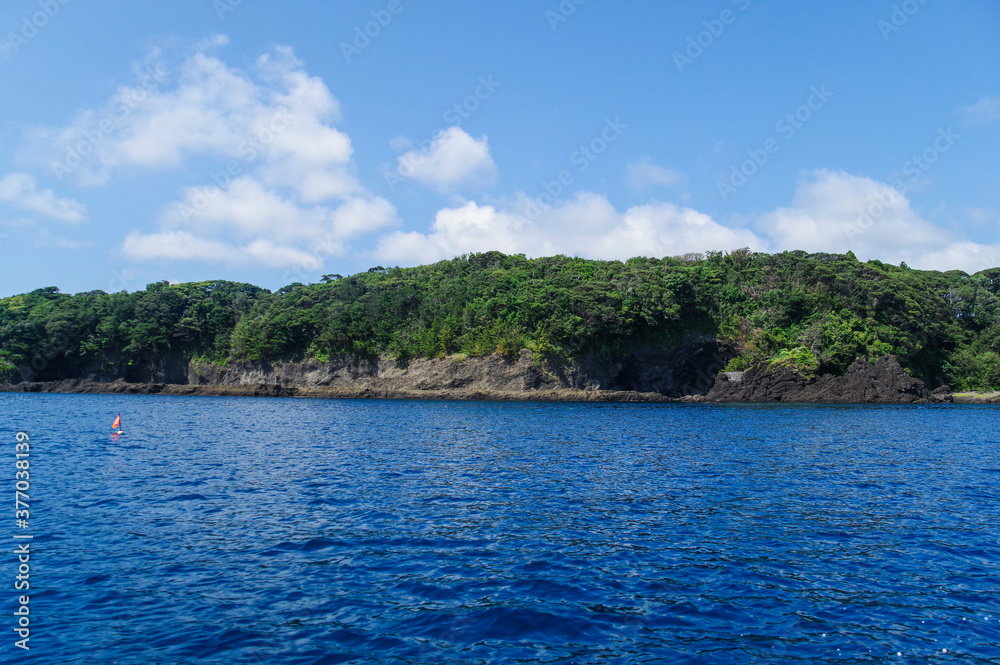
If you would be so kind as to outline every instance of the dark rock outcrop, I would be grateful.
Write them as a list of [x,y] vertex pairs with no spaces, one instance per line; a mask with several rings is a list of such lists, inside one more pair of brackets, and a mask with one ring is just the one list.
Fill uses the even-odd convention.
[[716,376],[732,358],[739,355],[735,348],[714,338],[698,336],[667,352],[640,351],[619,360],[602,362],[591,359],[581,359],[580,368],[600,389],[655,392],[674,398],[696,395],[705,395],[714,386]]
[[946,385],[942,385],[932,391],[930,397],[931,401],[938,402],[945,402],[952,403],[954,400],[950,386]]
[[843,403],[918,403],[951,401],[949,390],[931,392],[921,380],[910,375],[900,364],[896,357],[889,354],[872,363],[864,359],[857,359],[842,377],[813,377],[786,365],[758,365],[747,370],[739,381],[731,381],[723,374],[706,397],[706,401],[721,402],[820,402]]
[[731,347],[711,337],[694,336],[668,352],[641,350],[619,358],[607,359],[585,356],[568,363],[540,362],[526,349],[511,358],[495,355],[471,358],[462,356],[413,360],[401,364],[387,357],[365,358],[346,356],[322,362],[315,360],[280,363],[260,361],[231,362],[226,367],[190,362],[183,384],[231,387],[264,384],[307,389],[329,388],[410,391],[460,390],[511,393],[560,390],[605,391],[636,393],[654,393],[667,397],[679,398],[688,395],[705,395],[715,382],[715,376],[736,353]]
[[87,380],[65,380],[67,381],[21,383],[12,385],[0,385],[0,391],[42,393],[154,394],[186,396],[196,395],[207,396],[298,397],[384,399],[468,400],[511,401],[596,402],[663,402],[676,401],[659,394],[628,391],[558,389],[525,391],[472,390],[457,389],[411,390],[394,387],[374,388],[365,386],[296,388],[272,384],[240,385],[205,385],[128,383],[121,381],[110,383],[99,383]]
[[457,356],[398,363],[387,357],[371,358],[345,357],[281,363],[234,361],[224,366],[200,363],[176,357],[147,359],[129,366],[111,359],[104,367],[88,368],[87,377],[45,382],[23,381],[15,385],[0,386],[0,390],[23,392],[62,392],[132,394],[282,396],[578,401],[839,402],[913,403],[952,401],[947,385],[930,393],[924,383],[908,374],[893,355],[872,363],[858,359],[842,377],[812,377],[787,366],[758,366],[743,372],[720,373],[736,350],[710,337],[695,336],[670,351],[641,351],[611,360],[585,356],[570,363],[538,362],[528,350],[507,358],[496,355],[472,358]]

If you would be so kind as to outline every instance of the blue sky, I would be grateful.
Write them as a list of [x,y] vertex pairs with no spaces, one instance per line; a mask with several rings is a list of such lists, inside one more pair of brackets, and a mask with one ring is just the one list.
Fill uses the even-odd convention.
[[0,296],[52,285],[66,292],[137,290],[156,280],[233,279],[273,288],[381,265],[414,265],[490,248],[536,256],[559,253],[609,259],[734,249],[844,251],[913,267],[975,271],[1000,264],[1000,6],[994,0],[812,3],[753,0],[612,3],[599,0],[295,2],[184,0],[158,4],[102,0],[16,0],[0,19]]

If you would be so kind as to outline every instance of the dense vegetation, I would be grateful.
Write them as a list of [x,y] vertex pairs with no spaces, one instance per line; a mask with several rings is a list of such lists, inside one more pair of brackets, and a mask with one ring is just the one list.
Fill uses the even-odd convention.
[[956,389],[1000,389],[1000,267],[978,273],[920,271],[871,261],[862,264],[854,256],[796,252],[768,255],[744,250],[683,257],[604,262],[562,256],[534,259],[488,252],[414,268],[376,268],[351,277],[325,276],[320,284],[293,284],[273,293],[250,285],[219,281],[171,285],[156,282],[140,292],[61,294],[54,286],[0,300],[0,379],[17,380],[20,370],[31,366],[38,380],[73,377],[114,357],[129,363],[154,354],[181,354],[223,364],[232,359],[277,360],[350,354],[367,356],[387,354],[399,360],[455,354],[515,354],[526,347],[541,357],[564,361],[580,354],[612,355],[641,347],[669,349],[691,333],[707,333],[733,342],[743,354],[730,363],[730,370],[761,362],[788,362],[814,373],[841,373],[858,357],[896,353],[911,371],[934,385],[946,382]]

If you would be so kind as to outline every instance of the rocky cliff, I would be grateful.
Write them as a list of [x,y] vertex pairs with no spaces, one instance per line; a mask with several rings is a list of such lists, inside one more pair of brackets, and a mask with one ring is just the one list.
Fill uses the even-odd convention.
[[878,359],[874,364],[860,358],[852,364],[843,377],[815,377],[789,366],[755,366],[738,377],[722,375],[705,398],[709,401],[720,402],[820,402],[843,403],[921,403],[951,400],[947,386],[931,392],[922,381],[910,375],[900,364],[896,357],[891,355]]
[[313,359],[292,362],[232,361],[224,366],[198,362],[178,356],[151,356],[126,365],[118,358],[109,358],[70,377],[42,383],[25,374],[22,382],[2,389],[24,391],[164,393],[179,394],[218,394],[415,397],[465,397],[527,399],[586,399],[663,400],[705,396],[714,383],[716,375],[737,352],[728,345],[708,336],[693,336],[669,351],[642,350],[616,358],[582,357],[567,363],[541,362],[525,350],[512,357],[491,356],[479,357],[456,356],[399,362],[387,357],[363,358],[347,356],[320,361]]
[[811,402],[902,403],[951,401],[947,386],[932,393],[923,382],[907,373],[894,356],[887,356],[873,363],[858,359],[843,377],[812,377],[788,366],[757,366],[744,373],[719,373],[736,351],[728,345],[708,337],[695,337],[667,352],[640,351],[613,360],[586,356],[568,363],[538,362],[528,350],[507,358],[496,355],[472,358],[461,356],[398,362],[386,357],[371,358],[345,357],[332,359],[277,363],[243,361],[221,366],[173,356],[147,359],[139,365],[122,366],[112,361],[83,375],[45,383],[27,381],[0,389],[13,391],[142,393],[291,396],[511,399],[613,401]]
[[497,355],[473,358],[458,356],[430,359],[416,359],[404,364],[385,357],[369,359],[346,357],[321,362],[314,360],[276,364],[265,362],[236,362],[224,367],[191,363],[184,383],[195,385],[237,386],[266,384],[292,388],[319,389],[324,388],[421,391],[448,390],[486,391],[514,393],[545,390],[624,391],[659,394],[666,397],[680,398],[686,395],[704,395],[711,389],[717,373],[734,354],[732,349],[712,338],[698,337],[667,352],[642,351],[616,359],[581,358],[569,363],[539,362],[526,349],[514,357],[503,358]]

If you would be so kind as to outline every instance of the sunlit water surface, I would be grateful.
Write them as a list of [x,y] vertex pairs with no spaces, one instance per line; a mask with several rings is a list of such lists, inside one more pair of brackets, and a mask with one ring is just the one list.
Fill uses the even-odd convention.
[[[4,458],[12,461],[15,431],[31,432],[31,659],[39,663],[164,664],[199,663],[737,663],[1000,662],[1000,411],[990,407],[778,406],[535,404],[51,395],[0,395]],[[5,607],[14,610],[15,557],[10,553],[0,562]],[[4,610],[2,658],[21,662],[11,613]],[[120,410],[126,434],[115,439],[109,425]],[[11,462],[0,485],[13,495],[14,470]],[[8,543],[17,531],[9,504]]]

